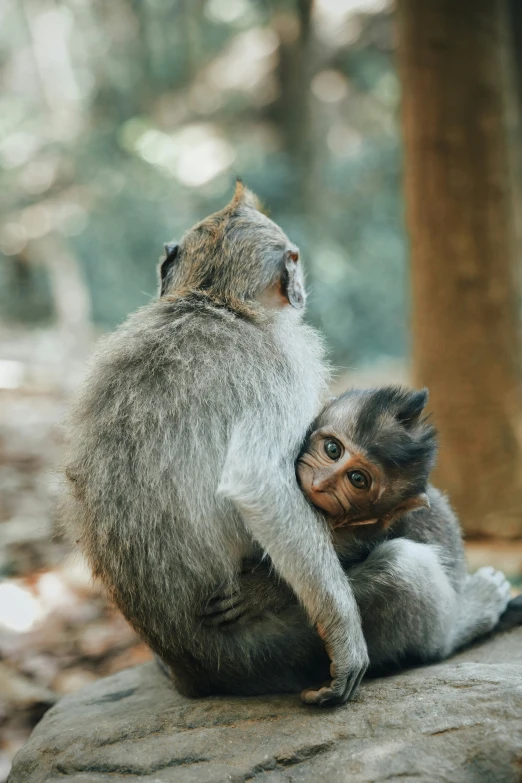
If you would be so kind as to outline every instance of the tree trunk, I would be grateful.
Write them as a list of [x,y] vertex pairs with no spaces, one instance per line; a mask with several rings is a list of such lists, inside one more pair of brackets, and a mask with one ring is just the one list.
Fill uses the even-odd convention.
[[[279,81],[280,93],[270,110],[271,115],[282,134],[283,148],[293,163],[293,169],[296,174],[295,191],[293,201],[302,214],[314,215],[314,194],[313,179],[314,157],[313,122],[310,103],[310,85],[314,71],[314,61],[312,19],[313,0],[296,0],[295,17],[287,13],[276,10],[271,19],[271,24],[278,34],[280,41],[277,73]],[[278,3],[272,5],[278,9]]]
[[435,483],[447,492],[468,533],[514,537],[522,535],[522,457],[519,437],[521,416],[520,375],[521,346],[518,311],[519,297],[509,173],[505,97],[509,48],[503,0],[398,0],[398,53],[403,89],[403,123],[405,147],[405,185],[411,246],[413,357],[415,383],[429,387],[434,420],[440,432],[441,449]]

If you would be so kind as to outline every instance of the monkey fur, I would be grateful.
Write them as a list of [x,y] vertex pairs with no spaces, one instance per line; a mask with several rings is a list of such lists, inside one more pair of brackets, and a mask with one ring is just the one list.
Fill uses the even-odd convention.
[[312,505],[323,512],[333,530],[365,526],[370,537],[375,538],[378,531],[387,530],[394,520],[415,509],[430,506],[426,491],[429,474],[435,461],[436,449],[436,435],[434,427],[421,418],[428,397],[427,390],[413,392],[392,386],[371,390],[351,390],[329,403],[315,422],[297,463],[297,472],[301,488]]
[[[494,628],[509,602],[510,588],[502,573],[485,567],[472,576],[467,575],[460,526],[445,497],[428,482],[436,456],[436,430],[423,416],[428,391],[410,391],[394,386],[377,389],[349,391],[328,404],[314,423],[296,465],[301,488],[310,503],[322,513],[357,600],[370,659],[370,666],[374,671],[393,668],[409,662],[439,660]],[[255,622],[269,611],[278,613],[283,594],[274,576],[273,594],[252,579],[259,568],[258,583],[271,579],[264,563],[245,569],[242,588],[223,608],[217,601],[210,605],[204,621],[227,630],[227,623]]]
[[[301,321],[305,298],[298,252],[279,227],[260,212],[254,196],[239,183],[230,205],[191,228],[178,244],[167,245],[160,271],[160,297],[135,313],[100,345],[85,381],[71,407],[67,423],[66,491],[62,502],[62,522],[127,619],[163,661],[180,691],[190,697],[218,693],[249,695],[302,690],[305,703],[332,705],[352,697],[368,666],[403,659],[411,652],[426,660],[440,657],[495,625],[507,601],[504,578],[483,570],[471,577],[445,563],[444,545],[387,534],[365,557],[351,563],[346,551],[336,552],[335,537],[321,512],[311,505],[299,488],[294,468],[305,437],[324,402],[328,376],[318,335]],[[428,491],[432,508],[408,513],[425,514],[427,527],[453,515],[443,498]],[[327,679],[327,686],[306,688]],[[400,518],[390,529],[400,530]]]
[[[254,694],[300,690],[316,682],[318,672],[332,680],[327,688],[306,691],[303,697],[307,703],[332,704],[346,701],[356,690],[369,662],[355,597],[322,517],[307,502],[296,481],[295,462],[307,431],[324,402],[328,376],[319,335],[302,321],[305,296],[297,247],[259,209],[255,198],[239,181],[232,202],[188,231],[178,245],[168,245],[160,268],[161,296],[133,314],[113,334],[102,340],[83,385],[72,405],[66,425],[68,448],[65,470],[67,486],[62,505],[62,522],[124,615],[169,669],[180,692],[193,696],[220,693]],[[240,624],[226,632],[201,620],[216,595],[232,591],[246,579],[244,564],[258,561],[265,553],[293,601],[251,625]],[[270,579],[262,590],[273,591]]]

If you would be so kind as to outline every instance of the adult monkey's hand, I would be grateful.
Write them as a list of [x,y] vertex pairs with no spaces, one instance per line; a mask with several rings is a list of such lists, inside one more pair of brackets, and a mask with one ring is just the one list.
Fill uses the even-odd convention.
[[354,625],[354,633],[350,640],[353,650],[352,654],[343,671],[341,676],[337,676],[337,666],[329,638],[324,627],[319,623],[317,629],[319,634],[325,643],[326,650],[331,660],[330,673],[332,679],[329,683],[325,683],[318,689],[305,689],[301,695],[304,702],[308,704],[314,704],[320,706],[332,706],[343,703],[352,698],[356,693],[359,685],[369,665],[369,659],[365,640],[359,623],[358,627]]

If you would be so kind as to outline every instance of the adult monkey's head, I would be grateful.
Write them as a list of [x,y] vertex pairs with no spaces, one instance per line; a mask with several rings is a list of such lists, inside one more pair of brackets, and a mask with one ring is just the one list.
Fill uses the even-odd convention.
[[238,180],[234,196],[226,207],[197,224],[185,234],[179,244],[165,245],[165,256],[160,265],[160,297],[175,298],[193,293],[203,294],[213,301],[247,313],[260,306],[277,309],[289,306],[302,311],[305,301],[303,278],[298,249],[277,225],[261,212],[257,198]]

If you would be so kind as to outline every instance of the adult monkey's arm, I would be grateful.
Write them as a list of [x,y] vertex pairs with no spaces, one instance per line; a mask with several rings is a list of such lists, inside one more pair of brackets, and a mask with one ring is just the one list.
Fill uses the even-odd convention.
[[289,458],[280,458],[288,449],[285,426],[276,429],[264,419],[237,426],[232,436],[218,491],[234,503],[250,532],[270,557],[276,570],[291,587],[323,639],[331,661],[331,683],[317,690],[310,689],[303,692],[302,698],[308,704],[331,705],[345,702],[354,695],[368,665],[368,655],[356,602],[348,580],[342,569],[324,521],[313,511],[301,492],[296,481],[293,455]]

